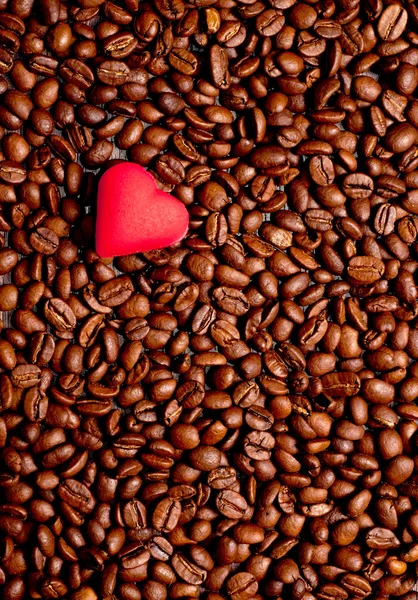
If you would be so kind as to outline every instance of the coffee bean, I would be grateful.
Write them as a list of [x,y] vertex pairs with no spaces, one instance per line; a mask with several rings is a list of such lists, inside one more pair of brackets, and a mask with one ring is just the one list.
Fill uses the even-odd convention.
[[366,175],[358,173],[354,173],[346,176],[343,183],[343,190],[346,195],[350,197],[358,198],[369,197],[373,192],[374,187],[372,178]]
[[173,184],[180,184],[183,180],[185,176],[185,172],[183,167],[179,159],[172,155],[168,153],[157,159],[156,165],[156,169],[161,178],[168,183]]
[[341,397],[352,396],[356,394],[360,386],[360,382],[357,375],[354,373],[334,373],[323,376],[321,379],[322,386],[326,393],[332,397]]
[[351,259],[347,268],[347,272],[350,278],[357,284],[367,283],[372,283],[380,279],[383,274],[384,266],[383,262],[379,259],[372,257],[358,256]]
[[26,179],[26,169],[16,162],[4,160],[0,164],[0,179],[3,183],[7,184],[16,185],[23,183]]
[[198,61],[195,55],[191,52],[185,49],[180,48],[174,49],[169,53],[168,58],[170,65],[179,72],[185,75],[194,75],[197,71],[198,65]]
[[400,124],[391,126],[388,130],[385,140],[386,145],[391,152],[399,153],[408,150],[416,140],[416,129],[407,123],[402,123]]
[[343,576],[341,580],[341,585],[346,592],[351,593],[355,593],[360,594],[360,597],[365,594],[371,592],[371,586],[369,582],[358,574],[350,573]]
[[223,490],[217,495],[216,500],[216,504],[219,511],[228,518],[237,519],[241,518],[245,512],[248,506],[246,501],[244,497],[237,493],[231,490]]
[[227,591],[229,596],[234,600],[245,600],[253,596],[257,592],[258,588],[258,584],[253,575],[249,573],[241,572],[242,573],[237,573],[228,579],[227,584]]
[[310,161],[309,171],[314,182],[319,185],[326,185],[330,184],[334,181],[335,173],[333,163],[329,157],[325,156],[314,156]]
[[375,217],[374,227],[377,233],[387,235],[393,231],[395,223],[396,217],[396,209],[389,204],[383,204],[379,206],[379,207]]
[[364,48],[364,39],[360,32],[350,23],[343,27],[342,31],[341,42],[342,49],[349,55],[354,56],[363,52]]
[[93,497],[87,487],[83,484],[73,479],[69,479],[64,483],[60,484],[58,488],[58,493],[61,499],[68,503],[72,507],[78,510],[83,514],[90,513],[95,504]]
[[220,308],[226,312],[233,315],[244,315],[249,309],[249,304],[247,299],[242,292],[234,288],[224,287],[214,289],[213,296]]
[[17,365],[12,371],[11,376],[11,380],[14,385],[20,388],[30,388],[37,385],[40,380],[41,371],[38,366],[32,365]]
[[125,301],[129,299],[133,291],[133,287],[130,279],[127,275],[117,278],[103,284],[98,293],[98,298],[101,304],[108,307],[117,306],[124,303]]
[[39,389],[35,388],[31,388],[25,395],[24,408],[25,414],[30,422],[44,421],[47,413],[48,405],[48,400],[46,396]]
[[223,347],[231,345],[235,342],[239,340],[239,332],[233,325],[226,321],[221,321],[221,320],[214,323],[211,327],[211,334],[214,339],[219,345]]
[[231,77],[229,71],[229,60],[226,51],[221,46],[215,45],[211,47],[210,54],[210,70],[213,83],[218,89],[228,89],[231,82]]
[[408,18],[407,12],[398,4],[394,4],[393,6],[386,8],[380,16],[377,29],[379,35],[381,39],[386,40],[393,41],[399,38],[402,34],[405,28]]
[[180,517],[181,511],[181,505],[179,501],[167,498],[160,501],[156,507],[153,516],[153,525],[156,530],[166,532],[172,531],[176,526]]
[[203,584],[207,577],[207,572],[192,562],[179,552],[173,555],[172,562],[173,567],[177,574],[185,581],[190,584],[199,585]]
[[32,246],[36,251],[47,255],[54,254],[58,247],[59,241],[58,236],[51,230],[44,227],[40,227],[30,235],[30,242]]

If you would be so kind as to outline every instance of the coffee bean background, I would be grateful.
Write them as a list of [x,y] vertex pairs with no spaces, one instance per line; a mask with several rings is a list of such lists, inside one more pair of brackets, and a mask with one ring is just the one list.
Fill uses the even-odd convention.
[[[418,600],[418,319],[416,274],[418,266],[418,9],[414,3],[376,0],[154,0],[149,2],[90,0],[0,0],[0,356],[0,593],[4,600],[167,600],[201,598],[205,600]],[[94,214],[98,180],[105,169],[121,159],[139,163],[151,172],[160,188],[173,194],[188,207],[191,227],[186,238],[175,247],[114,259],[100,259],[94,250]]]

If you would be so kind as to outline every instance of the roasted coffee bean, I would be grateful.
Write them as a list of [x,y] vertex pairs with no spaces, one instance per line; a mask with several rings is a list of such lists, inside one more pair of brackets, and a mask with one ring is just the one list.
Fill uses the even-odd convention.
[[358,256],[351,259],[347,268],[348,275],[355,284],[370,284],[380,279],[383,274],[384,268],[384,264],[380,259],[366,256]]
[[327,185],[333,183],[335,175],[334,167],[332,161],[329,157],[325,156],[315,156],[310,160],[309,171],[311,176],[314,182],[318,185]]
[[179,501],[167,498],[158,503],[153,514],[153,526],[157,531],[170,532],[176,527],[181,514],[181,505]]
[[29,388],[35,386],[39,383],[40,379],[41,372],[39,368],[35,365],[17,365],[12,371],[11,376],[11,380],[14,385],[20,388]]
[[98,299],[101,304],[107,307],[111,307],[120,305],[130,298],[134,289],[131,281],[128,276],[121,276],[121,277],[113,279],[103,284],[98,293]]
[[227,89],[230,87],[231,79],[229,68],[229,60],[226,51],[220,46],[215,45],[211,47],[210,54],[210,68],[212,81],[215,86],[220,89]]
[[42,254],[50,255],[55,253],[58,248],[59,243],[59,239],[57,235],[51,230],[44,227],[40,227],[35,230],[30,236],[30,242],[33,248],[38,252]]
[[95,504],[95,502],[89,490],[84,484],[72,479],[67,479],[64,483],[60,484],[57,491],[61,499],[66,502],[72,507],[79,511],[83,514],[91,512]]
[[203,584],[207,577],[207,572],[203,569],[188,559],[182,554],[179,552],[173,555],[172,562],[173,567],[178,576],[185,581],[190,584],[199,585]]
[[401,36],[405,28],[408,18],[407,12],[399,4],[395,4],[392,6],[386,8],[380,16],[377,29],[380,38],[384,40],[394,41]]
[[258,587],[258,583],[252,574],[243,572],[239,572],[241,573],[237,573],[228,579],[227,584],[227,591],[229,596],[234,600],[243,600],[252,596],[257,593]]
[[90,68],[83,62],[74,58],[68,58],[61,63],[59,70],[61,76],[68,84],[76,86],[81,90],[84,90],[90,87],[94,81],[94,75]]
[[23,166],[16,162],[4,160],[5,161],[0,162],[0,179],[3,183],[11,185],[18,185],[22,183],[26,180],[27,175],[26,170]]
[[171,50],[168,56],[168,60],[170,64],[175,70],[184,75],[188,76],[196,74],[198,67],[198,60],[195,55],[191,52],[185,49],[181,48],[175,48]]
[[46,319],[59,331],[66,331],[74,329],[76,325],[76,318],[70,307],[62,300],[58,298],[52,298],[46,302],[44,310]]
[[228,518],[236,519],[240,519],[244,515],[246,510],[248,506],[245,498],[238,493],[231,490],[224,490],[219,493],[216,498],[216,504],[218,509],[222,514]]

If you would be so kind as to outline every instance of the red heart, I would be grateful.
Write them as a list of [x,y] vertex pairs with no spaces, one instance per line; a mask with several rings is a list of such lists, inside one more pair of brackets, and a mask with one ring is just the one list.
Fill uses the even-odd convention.
[[167,247],[179,241],[186,235],[189,221],[187,209],[181,202],[169,194],[158,190],[152,176],[138,164],[125,162],[109,168],[101,177],[98,188],[96,231],[96,251],[102,257],[120,256]]

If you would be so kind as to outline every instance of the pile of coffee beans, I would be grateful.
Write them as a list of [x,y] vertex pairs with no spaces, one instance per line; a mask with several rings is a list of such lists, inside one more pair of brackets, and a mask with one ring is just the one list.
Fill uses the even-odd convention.
[[[0,593],[2,600],[356,600],[417,600],[418,552],[418,90],[418,8],[413,0],[117,0],[0,0],[0,312]],[[105,168],[126,159],[147,167],[161,189],[171,192],[189,208],[190,232],[178,246],[109,260],[94,252],[94,211],[98,181]]]

